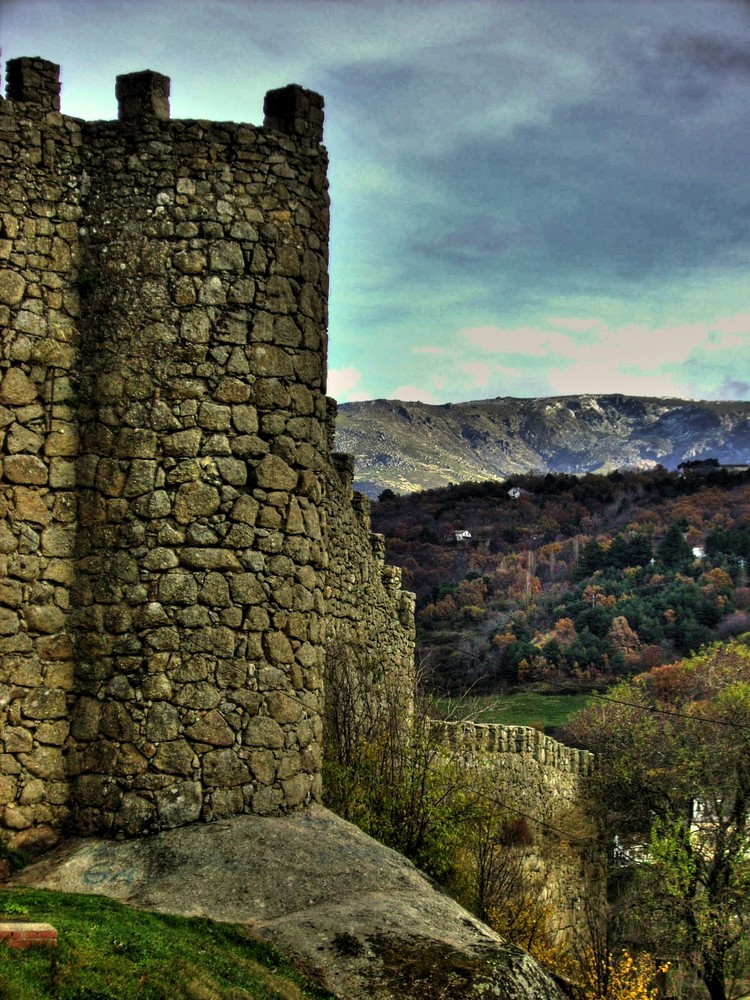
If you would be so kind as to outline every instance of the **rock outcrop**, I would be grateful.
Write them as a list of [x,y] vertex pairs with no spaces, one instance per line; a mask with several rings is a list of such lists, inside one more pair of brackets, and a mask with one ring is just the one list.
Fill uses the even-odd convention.
[[560,991],[527,954],[512,946],[436,889],[412,864],[321,807],[314,805],[283,818],[244,816],[162,832],[152,838],[124,841],[94,839],[70,841],[16,878],[16,884],[56,890],[104,894],[144,909],[243,923],[296,962],[299,967],[342,1000],[475,1000],[562,1000]]

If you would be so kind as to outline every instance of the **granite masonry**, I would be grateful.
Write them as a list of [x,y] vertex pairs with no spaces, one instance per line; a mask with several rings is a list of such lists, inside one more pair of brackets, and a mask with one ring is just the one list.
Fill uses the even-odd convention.
[[64,830],[128,836],[244,812],[278,814],[321,797],[323,675],[327,645],[352,640],[408,681],[413,661],[413,599],[401,590],[399,571],[383,565],[383,540],[371,535],[367,500],[352,494],[352,460],[332,453],[335,402],[326,398],[328,198],[322,97],[293,85],[266,95],[264,126],[169,119],[169,79],[151,71],[117,77],[118,121],[86,122],[60,114],[59,67],[37,57],[8,61],[6,98],[0,101],[0,447],[2,462],[0,498],[0,824],[14,847],[46,846]]

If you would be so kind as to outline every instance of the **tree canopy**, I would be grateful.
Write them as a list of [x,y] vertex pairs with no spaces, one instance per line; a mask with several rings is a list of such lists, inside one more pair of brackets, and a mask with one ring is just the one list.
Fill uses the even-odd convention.
[[707,648],[687,660],[653,669],[597,698],[570,726],[569,736],[600,755],[593,798],[600,803],[602,834],[620,847],[620,860],[627,858],[627,895],[639,918],[629,926],[654,954],[686,962],[713,1000],[725,1000],[746,995],[750,981],[750,643],[750,637]]

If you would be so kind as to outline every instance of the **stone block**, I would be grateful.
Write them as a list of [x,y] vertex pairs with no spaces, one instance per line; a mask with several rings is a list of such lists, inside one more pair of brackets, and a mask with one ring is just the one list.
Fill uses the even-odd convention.
[[125,705],[118,702],[108,702],[103,706],[100,722],[100,731],[103,735],[118,741],[133,741],[138,736],[138,727],[128,711]]
[[214,820],[230,816],[238,815],[244,811],[244,797],[242,789],[238,787],[231,788],[219,788],[212,791],[210,799],[210,806],[204,812],[204,819]]
[[198,517],[207,516],[215,512],[220,507],[220,495],[218,490],[214,487],[202,482],[188,482],[179,487],[174,506],[174,515],[179,523],[186,524]]
[[220,457],[216,459],[217,469],[224,483],[230,484],[231,486],[240,487],[246,484],[248,476],[248,470],[247,463],[241,459],[225,457]]
[[43,722],[38,725],[35,731],[35,737],[39,743],[55,746],[63,746],[70,731],[70,724],[68,720],[61,720],[53,722]]
[[163,742],[157,749],[152,762],[157,771],[186,776],[192,775],[195,754],[191,745],[184,740],[172,740],[174,741]]
[[257,500],[246,494],[239,497],[233,507],[230,515],[231,519],[248,525],[255,525],[258,512],[260,506]]
[[205,255],[198,251],[185,250],[174,255],[173,262],[174,268],[183,274],[197,275],[202,273],[206,269],[207,262]]
[[145,735],[148,740],[156,742],[175,740],[179,733],[180,724],[178,709],[167,701],[157,701],[148,709],[145,728]]
[[274,720],[266,716],[257,716],[248,720],[243,733],[243,744],[253,747],[262,747],[268,749],[281,749],[284,745],[284,733],[280,725]]
[[272,787],[264,786],[255,793],[252,798],[252,812],[258,815],[273,815],[278,814],[284,800],[284,794],[281,789]]
[[14,801],[17,793],[18,783],[17,779],[12,776],[0,776],[0,805],[5,805]]
[[114,823],[115,830],[119,831],[126,836],[137,836],[143,833],[153,825],[156,810],[153,802],[134,792],[127,792],[123,795]]
[[6,450],[11,454],[25,453],[26,454],[38,454],[41,450],[45,442],[43,437],[30,429],[15,423],[7,435],[5,442]]
[[195,822],[200,818],[203,801],[203,794],[199,782],[179,782],[163,790],[156,793],[155,797],[160,825],[166,828],[184,825],[188,823]]
[[197,601],[198,593],[198,585],[193,575],[183,571],[176,570],[161,576],[158,587],[159,600],[166,604],[180,604],[191,605]]
[[4,807],[2,818],[4,826],[12,830],[22,830],[27,829],[32,826],[33,820],[33,806],[21,806],[14,803],[10,803]]
[[305,712],[303,707],[296,698],[293,698],[282,692],[270,692],[266,697],[267,706],[270,717],[281,725],[298,722],[304,716]]
[[1,737],[6,753],[29,752],[33,749],[33,737],[29,730],[19,727],[7,726],[3,729]]
[[16,486],[13,491],[13,497],[17,520],[45,526],[51,521],[51,514],[43,498],[38,491],[22,486]]
[[216,746],[229,747],[233,745],[235,737],[234,732],[219,712],[214,710],[208,712],[197,722],[186,730],[187,738],[199,743],[206,743]]
[[[120,492],[127,497],[139,496],[154,491],[157,469],[157,462],[143,459],[135,459],[131,463],[127,478]],[[111,495],[121,495],[117,493]]]
[[72,424],[54,421],[45,443],[45,455],[60,457],[65,456],[70,457],[78,454],[79,442],[77,428]]
[[207,574],[200,592],[200,601],[205,604],[211,607],[228,607],[231,603],[228,582],[224,574],[213,572]]
[[164,490],[156,490],[136,498],[131,505],[131,510],[138,516],[148,520],[153,520],[168,517],[172,510],[172,505],[169,494]]
[[212,271],[226,271],[242,273],[245,268],[245,263],[241,248],[235,241],[218,241],[209,248],[209,263]]
[[248,350],[248,359],[251,371],[261,378],[293,379],[294,375],[294,364],[291,354],[282,348],[264,344],[255,344]]
[[176,703],[183,707],[201,710],[215,709],[222,697],[212,684],[202,682],[185,684],[176,698]]
[[66,693],[61,690],[45,688],[41,688],[33,691],[22,700],[21,707],[22,714],[25,718],[39,720],[65,717],[68,711]]
[[59,608],[53,605],[28,605],[24,611],[24,617],[29,631],[47,633],[55,633],[62,629],[66,622],[66,614]]
[[242,567],[235,553],[230,550],[211,548],[203,548],[185,547],[180,554],[181,562],[186,566],[198,569],[213,570],[240,570]]
[[29,753],[20,753],[17,758],[30,774],[45,779],[61,779],[65,777],[62,750],[56,747],[41,746]]
[[255,471],[255,479],[257,486],[262,489],[286,492],[294,490],[297,484],[297,472],[288,465],[285,461],[276,455],[271,454],[265,456],[258,465]]
[[[18,305],[23,299],[26,287],[26,283],[20,274],[13,270],[3,269],[0,272],[0,303],[12,306]],[[2,394],[0,390],[0,398],[2,398]]]
[[43,461],[37,457],[30,455],[18,454],[16,455],[7,455],[3,461],[3,473],[6,480],[11,483],[42,485],[46,484],[48,479],[48,470]]
[[156,433],[150,430],[131,428],[123,428],[119,433],[115,442],[115,454],[119,457],[126,457],[152,459],[156,456],[158,441]]
[[275,779],[276,771],[276,762],[274,753],[270,750],[254,750],[250,755],[249,761],[251,770],[253,775],[257,781],[264,785],[271,785]]
[[209,653],[221,657],[230,657],[234,655],[236,641],[233,629],[222,626],[210,626],[194,633],[186,644],[187,648],[192,651]]
[[221,788],[233,787],[247,782],[251,779],[247,766],[237,755],[234,751],[227,749],[210,751],[203,756],[202,761],[203,780],[206,785]]
[[286,664],[290,664],[294,663],[294,654],[289,639],[281,632],[266,632],[263,637],[263,648],[269,663],[273,665]]
[[75,549],[75,528],[65,527],[61,525],[52,524],[42,532],[42,551],[45,556],[63,558],[72,557]]
[[310,793],[310,779],[308,775],[298,774],[282,782],[282,786],[284,795],[284,803],[287,808],[295,808],[302,805],[307,799]]
[[20,622],[19,615],[14,611],[6,607],[0,607],[0,635],[5,635],[9,636],[16,635],[20,629]]
[[94,698],[83,696],[76,700],[71,719],[71,734],[78,740],[90,740],[95,738],[98,733],[102,707],[102,703]]

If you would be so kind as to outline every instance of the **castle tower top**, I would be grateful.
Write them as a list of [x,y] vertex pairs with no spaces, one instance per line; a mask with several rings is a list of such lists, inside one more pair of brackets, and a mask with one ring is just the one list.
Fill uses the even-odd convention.
[[134,122],[149,118],[160,120],[168,120],[170,116],[169,98],[170,90],[170,78],[149,70],[116,76],[116,95],[118,103],[118,117],[120,121]]
[[[322,95],[294,84],[267,92],[264,103],[264,127],[302,140],[304,144],[315,146],[323,142],[324,102]],[[147,120],[167,121],[170,117],[170,78],[154,71],[146,70],[116,76],[116,96],[118,104],[118,121],[135,123]],[[6,98],[11,101],[31,104],[47,111],[60,111],[60,66],[39,57],[22,57],[6,61]]]
[[22,57],[7,61],[6,69],[6,95],[8,100],[33,104],[50,111],[60,111],[60,66],[39,57]]

